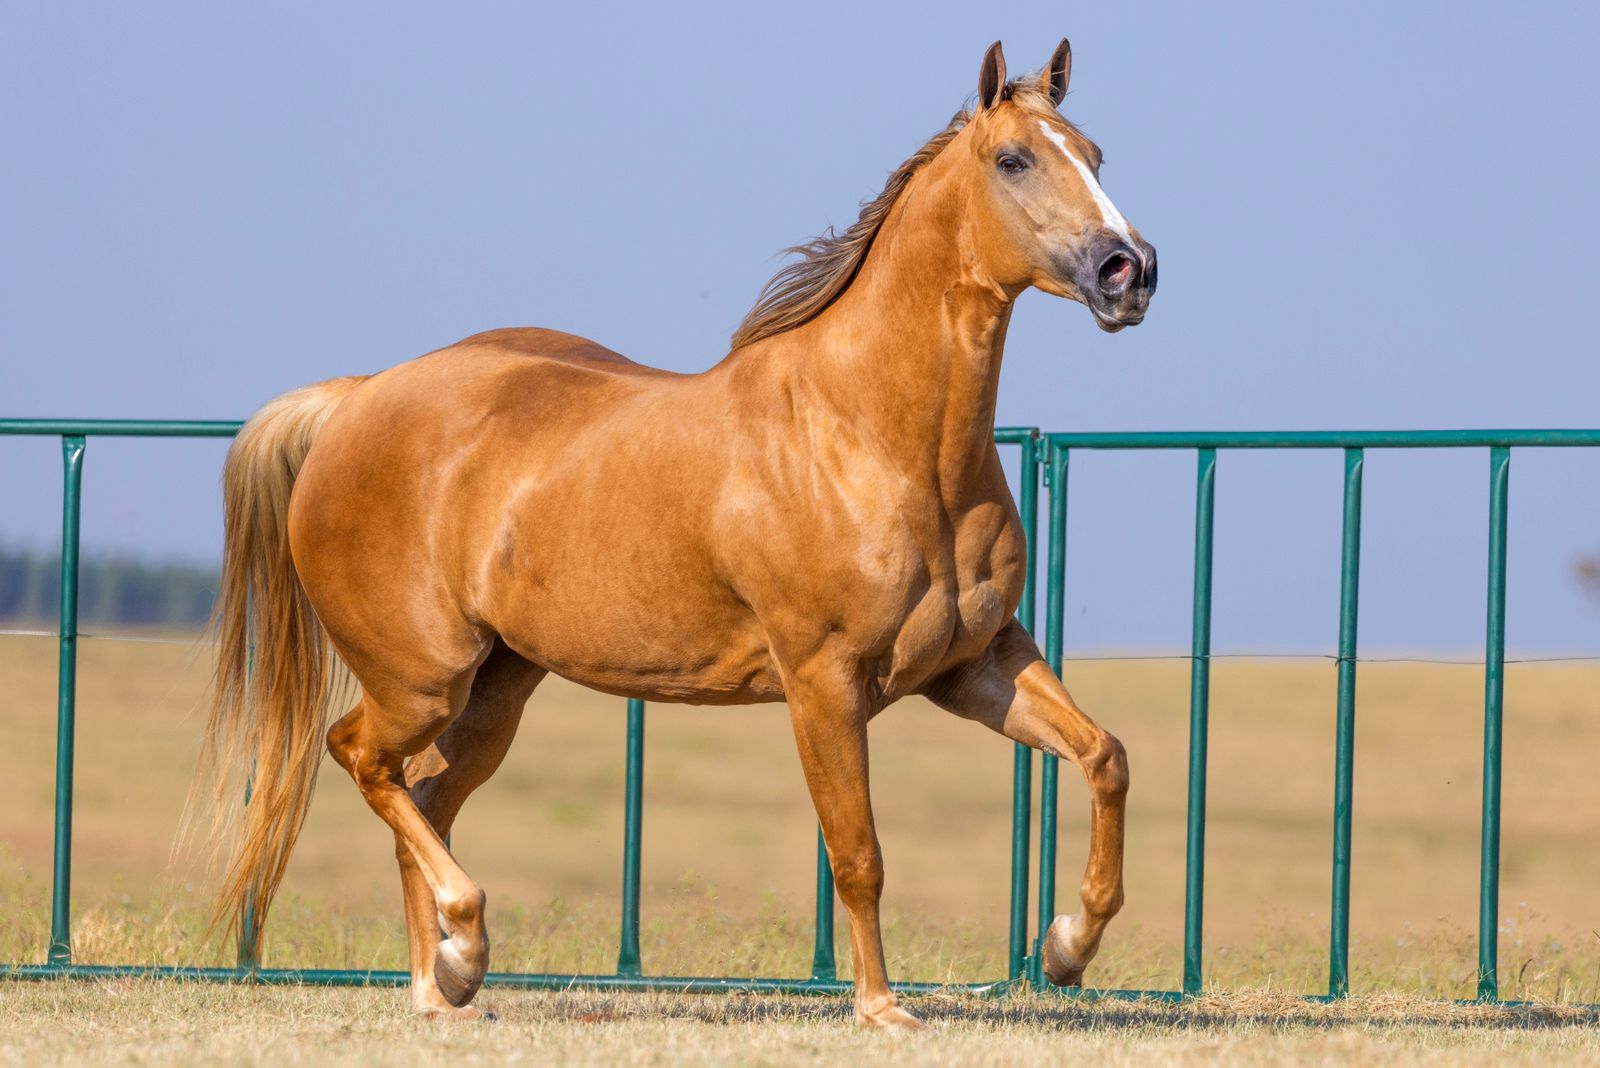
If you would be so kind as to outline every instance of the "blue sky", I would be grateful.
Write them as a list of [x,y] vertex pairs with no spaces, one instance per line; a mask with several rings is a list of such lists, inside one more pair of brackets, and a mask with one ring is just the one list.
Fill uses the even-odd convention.
[[[685,371],[713,364],[785,246],[837,224],[973,92],[982,49],[1000,37],[1013,72],[1038,67],[1063,33],[1074,41],[1073,91],[1064,110],[1106,150],[1105,189],[1162,253],[1162,288],[1142,328],[1103,336],[1081,307],[1029,293],[1014,317],[1000,404],[1002,422],[1063,429],[1595,426],[1600,388],[1590,312],[1596,290],[1592,49],[1600,15],[1580,4],[1098,5],[402,5],[5,4],[0,15],[0,415],[242,418],[275,394],[320,377],[379,369],[485,328],[529,323],[583,333],[643,361]],[[1362,649],[1467,651],[1481,644],[1488,459],[1479,451],[1368,456]],[[1329,650],[1336,632],[1340,457],[1224,454],[1218,470],[1217,648]],[[1193,456],[1085,456],[1074,460],[1068,638],[1072,650],[1178,648],[1187,643]],[[1526,652],[1596,652],[1600,606],[1573,585],[1573,558],[1600,545],[1600,455],[1526,452],[1513,458],[1509,643]],[[94,441],[88,454],[85,535],[89,547],[204,559],[216,555],[218,444]],[[45,547],[58,535],[59,459],[55,443],[0,439],[0,539]]]

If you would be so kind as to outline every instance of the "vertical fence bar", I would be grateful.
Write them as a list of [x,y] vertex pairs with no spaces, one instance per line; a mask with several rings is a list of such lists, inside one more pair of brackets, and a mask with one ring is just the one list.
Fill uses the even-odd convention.
[[[236,969],[243,973],[252,973],[258,970],[260,965],[259,946],[256,939],[257,921],[257,901],[253,889],[246,898],[241,919],[241,931],[236,956]],[[247,589],[246,598],[247,657],[246,698],[250,699],[248,691],[253,686],[255,639],[253,596]],[[253,769],[252,774],[245,784],[243,804],[248,808],[253,792]],[[441,929],[441,940],[445,937]]]
[[1198,451],[1196,502],[1190,713],[1190,749],[1188,795],[1183,993],[1190,996],[1200,994],[1202,979],[1203,912],[1207,758],[1209,705],[1209,668],[1211,625],[1214,494],[1216,449],[1207,447]]
[[[257,941],[257,900],[253,891],[247,895],[242,912],[240,932],[236,955],[236,968],[239,972],[248,974],[258,971],[260,966],[259,945]],[[246,807],[250,804],[253,782],[247,780],[244,803]],[[444,939],[444,933],[441,928],[440,939]]]
[[1491,448],[1486,641],[1484,740],[1482,803],[1478,999],[1491,1002],[1499,998],[1497,974],[1503,691],[1508,489],[1510,448]]
[[[1045,657],[1050,667],[1059,677],[1062,670],[1064,638],[1064,585],[1068,491],[1069,449],[1050,443],[1046,451],[1047,484],[1050,490],[1047,561]],[[1053,918],[1055,908],[1059,772],[1059,757],[1046,754],[1041,757],[1039,890],[1038,915],[1032,980],[1036,985],[1042,983],[1042,940]]]
[[1034,634],[1036,623],[1037,582],[1037,556],[1038,495],[1040,475],[1040,440],[1031,436],[1021,443],[1021,478],[1019,508],[1025,536],[1025,551],[1026,579],[1018,612],[1022,624],[1030,634]]
[[[1014,980],[1023,978],[1028,938],[1029,866],[1033,751],[1021,743],[1015,743],[1013,757],[1013,797],[1012,850],[1008,977]],[[1019,507],[1025,538],[1025,583],[1018,613],[1025,629],[1032,635],[1036,621],[1036,591],[1039,460],[1037,437],[1028,437],[1021,442],[1020,496]]]
[[834,904],[835,892],[830,863],[820,825],[817,834],[817,863],[815,919],[815,939],[812,972],[812,978],[818,980],[832,980],[838,978],[834,946]]
[[639,976],[641,971],[639,904],[642,807],[642,788],[645,706],[643,700],[629,699],[627,721],[624,845],[623,862],[621,934],[617,973],[624,976]]
[[73,789],[80,518],[82,474],[86,440],[81,434],[62,436],[63,467],[63,513],[60,587],[58,669],[58,700],[51,935],[46,961],[51,964],[69,964],[72,958],[70,920]]
[[1349,992],[1348,956],[1353,774],[1353,751],[1355,719],[1357,635],[1361,530],[1362,484],[1364,453],[1360,448],[1346,448],[1345,453],[1339,637],[1331,915],[1329,996],[1346,997]]

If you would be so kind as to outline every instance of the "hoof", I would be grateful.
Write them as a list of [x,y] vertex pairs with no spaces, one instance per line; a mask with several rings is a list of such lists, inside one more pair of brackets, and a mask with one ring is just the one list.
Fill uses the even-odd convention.
[[447,939],[439,943],[433,970],[434,981],[441,995],[451,1006],[466,1007],[482,985],[483,970],[470,967],[462,958],[453,941]]
[[1046,932],[1042,948],[1042,963],[1045,976],[1053,984],[1059,987],[1072,987],[1081,986],[1085,970],[1098,948],[1098,942],[1085,946],[1075,931],[1077,916],[1057,916]]
[[893,1003],[873,1011],[858,1007],[856,1011],[856,1018],[859,1025],[865,1028],[905,1032],[920,1031],[926,1029],[926,1024],[915,1016]]

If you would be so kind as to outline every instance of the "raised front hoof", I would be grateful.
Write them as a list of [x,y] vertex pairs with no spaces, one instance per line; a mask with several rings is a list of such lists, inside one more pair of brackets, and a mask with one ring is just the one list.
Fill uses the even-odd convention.
[[481,987],[485,969],[471,967],[463,958],[451,940],[447,939],[439,943],[433,970],[434,982],[440,994],[452,1007],[466,1007]]
[[862,1028],[904,1032],[920,1031],[926,1029],[926,1024],[915,1016],[891,1001],[889,1004],[875,1008],[870,1008],[857,1004],[855,1012],[856,1021]]
[[1047,930],[1042,947],[1041,960],[1045,977],[1054,985],[1060,987],[1081,987],[1085,970],[1098,948],[1098,940],[1086,945],[1078,931],[1076,916],[1063,915],[1056,918]]

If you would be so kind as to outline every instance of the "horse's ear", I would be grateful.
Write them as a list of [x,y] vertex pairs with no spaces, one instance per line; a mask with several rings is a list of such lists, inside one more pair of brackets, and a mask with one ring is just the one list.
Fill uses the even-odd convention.
[[1069,39],[1063,38],[1055,50],[1040,78],[1042,89],[1047,92],[1054,104],[1059,107],[1066,96],[1070,77],[1072,61]]
[[978,95],[978,110],[982,111],[993,107],[999,103],[1006,81],[1006,68],[1000,41],[996,41],[986,50],[980,72]]

